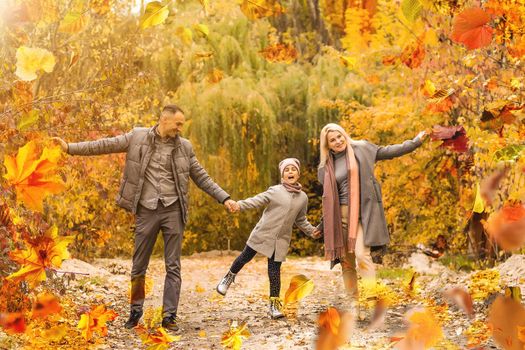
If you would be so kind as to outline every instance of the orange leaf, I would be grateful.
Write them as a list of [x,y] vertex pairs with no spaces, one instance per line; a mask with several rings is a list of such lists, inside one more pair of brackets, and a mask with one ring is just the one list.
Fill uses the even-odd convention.
[[336,349],[343,344],[347,343],[352,333],[353,323],[351,314],[347,312],[339,313],[337,309],[330,307],[324,312],[320,314],[318,322],[319,326],[318,333],[318,338],[316,342],[316,350],[329,350]]
[[107,309],[104,305],[93,306],[90,312],[82,314],[77,327],[78,329],[82,329],[82,335],[86,340],[90,340],[95,332],[96,332],[103,336],[107,336],[107,329],[106,322],[114,320],[118,315],[112,310]]
[[490,215],[485,226],[488,233],[504,250],[513,250],[522,247],[525,243],[525,206],[518,204],[516,205],[508,205],[495,212]]
[[221,341],[221,345],[226,348],[234,349],[235,350],[240,350],[243,340],[250,336],[250,332],[249,332],[245,323],[238,325],[237,321],[230,322],[230,329],[222,334]]
[[34,318],[39,318],[46,319],[49,315],[59,313],[61,312],[62,308],[57,298],[52,294],[47,292],[43,292],[38,295],[36,300],[33,305],[32,316]]
[[134,328],[145,345],[149,345],[148,349],[167,349],[170,343],[176,341],[180,340],[180,336],[173,336],[167,333],[164,328],[160,327],[154,330],[145,328],[142,324]]
[[403,50],[400,56],[400,60],[408,67],[412,69],[419,67],[422,63],[425,57],[426,52],[423,43],[417,41],[406,46]]
[[443,333],[442,329],[434,315],[427,309],[422,309],[418,310],[414,310],[407,315],[407,318],[410,323],[410,326],[407,332],[406,337],[401,340],[396,346],[397,349],[410,349],[412,350],[427,349],[433,346],[443,338]]
[[525,339],[521,339],[523,330],[520,331],[519,326],[525,325],[525,308],[519,302],[507,297],[499,296],[492,304],[490,308],[487,321],[492,329],[492,335],[496,344],[501,346],[506,350],[523,350],[525,343]]
[[26,325],[25,320],[23,314],[19,312],[13,313],[0,313],[0,325],[4,330],[5,332],[9,334],[24,333],[26,329]]
[[46,147],[39,158],[37,160],[36,145],[34,141],[31,141],[18,150],[16,158],[8,155],[5,156],[4,162],[7,172],[4,176],[10,185],[16,187],[18,200],[24,202],[27,207],[33,210],[43,211],[43,200],[47,195],[61,192],[64,188],[63,182],[54,175],[61,152],[59,146],[51,149]]
[[26,280],[31,286],[35,286],[41,281],[46,279],[45,270],[49,268],[59,268],[63,260],[69,258],[69,254],[67,247],[75,238],[71,236],[58,236],[58,230],[55,225],[42,235],[30,242],[25,242],[28,248],[24,250],[17,249],[9,253],[10,259],[21,265],[20,270],[8,276],[7,279],[20,280]]
[[451,35],[452,40],[465,45],[469,49],[475,49],[484,47],[489,45],[492,41],[493,29],[486,24],[490,21],[490,16],[483,9],[476,7],[465,10],[455,17],[453,23],[453,31]]

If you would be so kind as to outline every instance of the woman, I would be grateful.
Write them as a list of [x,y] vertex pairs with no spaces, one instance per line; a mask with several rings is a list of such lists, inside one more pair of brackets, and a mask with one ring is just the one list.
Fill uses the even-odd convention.
[[323,217],[322,228],[325,244],[325,257],[331,261],[331,268],[341,262],[344,283],[347,293],[357,301],[358,294],[356,266],[363,278],[375,279],[375,268],[370,252],[370,247],[387,245],[390,241],[382,202],[380,186],[374,176],[374,165],[377,160],[391,159],[411,152],[420,146],[426,136],[426,131],[420,132],[415,138],[396,145],[380,146],[362,140],[358,141],[352,140],[341,126],[332,123],[324,126],[320,135],[320,162],[318,170],[318,178],[323,186]]

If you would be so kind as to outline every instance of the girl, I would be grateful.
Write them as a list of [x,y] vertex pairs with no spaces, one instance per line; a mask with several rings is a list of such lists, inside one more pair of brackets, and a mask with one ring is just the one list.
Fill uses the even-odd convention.
[[266,191],[248,199],[237,201],[238,206],[236,211],[241,210],[260,208],[266,206],[261,218],[251,233],[244,249],[240,255],[235,259],[228,272],[221,280],[216,289],[218,293],[225,295],[230,285],[234,280],[236,275],[246,263],[253,259],[257,252],[265,255],[268,259],[268,273],[270,284],[270,303],[269,314],[273,320],[284,316],[282,312],[282,304],[279,298],[280,292],[280,270],[281,264],[285,259],[290,244],[292,227],[294,223],[307,235],[314,238],[320,238],[320,232],[306,220],[308,196],[302,191],[298,181],[300,173],[300,162],[295,158],[287,158],[278,163],[281,176],[281,184],[271,187]]

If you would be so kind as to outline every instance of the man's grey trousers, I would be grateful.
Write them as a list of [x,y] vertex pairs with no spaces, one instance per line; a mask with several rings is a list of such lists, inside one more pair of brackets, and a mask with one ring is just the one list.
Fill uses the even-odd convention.
[[132,265],[131,278],[132,285],[131,292],[131,311],[142,311],[145,295],[145,277],[151,255],[159,232],[162,231],[164,243],[164,254],[166,274],[164,283],[163,306],[163,317],[172,316],[176,316],[180,294],[181,286],[181,268],[180,257],[184,226],[179,201],[166,207],[159,201],[158,205],[156,210],[151,210],[139,205],[136,215],[135,239]]

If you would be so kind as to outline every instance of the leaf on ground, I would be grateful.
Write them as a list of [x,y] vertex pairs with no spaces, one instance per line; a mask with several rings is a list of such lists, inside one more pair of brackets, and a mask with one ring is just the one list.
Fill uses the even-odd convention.
[[240,350],[242,345],[243,341],[249,337],[250,337],[250,332],[248,331],[246,323],[242,323],[239,325],[237,321],[230,321],[230,327],[227,331],[222,334],[221,341],[221,345],[225,348],[236,350]]

